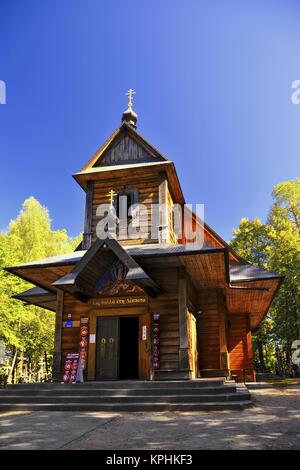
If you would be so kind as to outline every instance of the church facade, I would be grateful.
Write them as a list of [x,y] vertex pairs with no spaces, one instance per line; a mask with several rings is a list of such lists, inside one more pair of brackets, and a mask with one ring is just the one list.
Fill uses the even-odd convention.
[[[198,242],[191,243],[184,226],[185,201],[174,163],[165,157],[136,130],[137,115],[134,113],[130,99],[128,110],[123,113],[122,123],[79,172],[73,175],[85,193],[86,201],[83,241],[73,253],[6,268],[10,272],[32,283],[34,287],[15,296],[20,300],[52,311],[56,313],[53,380],[62,380],[67,355],[79,353],[86,380],[161,379],[191,379],[199,377],[237,376],[239,380],[255,380],[251,335],[264,318],[282,281],[281,276],[250,264],[239,257],[221,237],[189,209],[189,231],[193,232]],[[126,225],[122,224],[121,211],[126,215]]]

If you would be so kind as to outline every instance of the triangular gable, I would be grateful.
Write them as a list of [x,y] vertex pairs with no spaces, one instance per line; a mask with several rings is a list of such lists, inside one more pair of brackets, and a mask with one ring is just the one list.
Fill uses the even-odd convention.
[[96,167],[108,166],[135,163],[157,162],[162,160],[154,156],[141,145],[134,139],[130,136],[125,134],[118,139],[102,154],[94,165]]
[[82,168],[82,172],[91,168],[116,165],[153,162],[170,161],[165,157],[131,126],[124,122],[107,140],[97,151],[84,167]]
[[52,285],[84,300],[96,296],[99,291],[99,281],[105,276],[109,279],[112,268],[119,264],[118,269],[120,273],[119,278],[131,282],[137,283],[141,288],[146,290],[149,294],[154,296],[162,290],[159,287],[145,272],[140,266],[124,249],[114,238],[108,238],[104,240],[98,239],[90,248],[71,272],[55,281]]

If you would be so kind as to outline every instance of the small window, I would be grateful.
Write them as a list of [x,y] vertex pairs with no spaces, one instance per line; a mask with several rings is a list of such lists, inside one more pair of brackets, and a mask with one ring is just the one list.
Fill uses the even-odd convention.
[[115,207],[117,217],[120,218],[120,216],[124,215],[125,209],[127,218],[132,216],[128,216],[130,207],[134,204],[138,203],[138,191],[135,189],[130,189],[128,190],[123,190],[118,192],[118,196],[115,199],[114,205]]

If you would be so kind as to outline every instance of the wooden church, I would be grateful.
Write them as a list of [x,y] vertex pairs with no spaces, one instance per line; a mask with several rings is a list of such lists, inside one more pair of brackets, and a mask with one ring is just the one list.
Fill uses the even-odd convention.
[[[255,381],[251,335],[265,317],[282,280],[281,276],[248,263],[235,253],[217,233],[191,212],[192,226],[196,232],[202,230],[202,244],[188,244],[183,230],[178,234],[174,228],[173,206],[184,207],[185,201],[174,163],[163,155],[136,130],[137,116],[133,110],[130,91],[129,107],[123,114],[121,124],[80,171],[72,175],[85,193],[86,201],[83,240],[75,252],[7,268],[9,272],[31,283],[34,287],[15,296],[20,300],[56,312],[53,379],[62,381],[66,356],[79,353],[85,379],[89,381],[133,379],[149,380],[162,379],[191,379],[199,377],[236,377],[240,380]],[[112,236],[102,239],[97,228],[105,216],[97,210],[103,204],[111,204],[118,219],[119,198],[126,196],[127,207],[142,203],[144,210],[137,223],[151,228],[150,219],[156,221],[145,237],[140,237],[137,228],[134,237]],[[128,223],[134,225],[136,216],[132,212],[128,217]],[[155,215],[156,206],[164,208]]]

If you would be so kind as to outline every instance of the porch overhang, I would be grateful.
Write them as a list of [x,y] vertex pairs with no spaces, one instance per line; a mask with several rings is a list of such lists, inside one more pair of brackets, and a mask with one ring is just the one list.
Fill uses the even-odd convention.
[[[229,314],[248,313],[250,318],[251,330],[255,330],[268,312],[274,297],[283,280],[283,276],[244,262],[229,263],[229,248],[202,247],[183,245],[166,245],[158,244],[122,247],[115,239],[108,239],[104,242],[98,239],[88,251],[78,251],[73,253],[8,268],[6,270],[46,290],[55,295],[57,287],[84,301],[95,294],[96,284],[99,279],[109,268],[115,259],[119,259],[126,267],[127,271],[125,280],[135,283],[151,295],[156,296],[162,291],[155,279],[155,271],[167,266],[171,268],[184,267],[191,282],[196,291],[218,288],[223,289]],[[27,302],[41,305],[39,299],[27,297]],[[92,272],[92,282],[88,279]]]
[[13,295],[12,297],[18,300],[20,300],[29,305],[33,305],[52,311],[56,311],[56,294],[47,290],[37,287],[35,287],[18,294]]
[[109,271],[116,261],[119,261],[124,268],[122,279],[136,284],[146,291],[150,296],[154,297],[162,291],[161,287],[156,283],[114,238],[107,238],[104,240],[98,239],[86,252],[77,265],[67,274],[55,281],[52,285],[67,292],[83,301],[93,297],[97,296],[99,280]]

